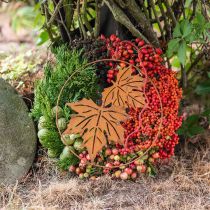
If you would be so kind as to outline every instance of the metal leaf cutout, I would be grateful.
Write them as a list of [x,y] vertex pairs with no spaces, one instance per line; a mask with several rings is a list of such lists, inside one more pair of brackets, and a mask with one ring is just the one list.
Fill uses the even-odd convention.
[[143,107],[145,103],[145,97],[144,99],[142,88],[143,90],[143,79],[139,74],[137,75],[131,75],[132,73],[131,68],[127,68],[125,69],[121,69],[117,75],[117,80],[113,84],[111,87],[107,88],[103,91],[102,96],[104,102],[104,106],[111,104],[115,106],[119,106],[128,107],[128,105],[135,108],[138,107]]
[[[121,107],[116,107],[112,106],[108,108],[105,108],[94,103],[92,100],[82,99],[83,100],[73,103],[68,103],[67,105],[77,112],[70,120],[68,127],[63,134],[78,133],[82,136],[84,145],[87,149],[92,161],[93,161],[99,151],[107,144],[107,140],[106,136],[107,134],[109,142],[114,141],[112,142],[123,144],[124,136],[124,130],[120,123],[120,122],[126,120],[127,116],[125,109]],[[106,131],[106,135],[105,134]]]

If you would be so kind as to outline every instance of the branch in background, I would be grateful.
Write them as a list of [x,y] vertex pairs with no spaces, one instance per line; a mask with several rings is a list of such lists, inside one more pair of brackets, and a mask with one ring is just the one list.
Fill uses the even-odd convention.
[[190,23],[192,21],[195,16],[197,3],[197,0],[193,0],[192,4],[193,10],[191,15],[189,19]]
[[181,63],[181,77],[182,87],[183,89],[187,87],[187,76],[186,71],[183,65]]
[[[51,18],[50,20],[52,21],[50,25],[48,23],[47,27],[51,27],[49,26],[53,23],[55,23],[55,24],[59,29],[62,40],[66,43],[67,43],[71,40],[69,39],[70,35],[68,29],[66,28],[65,17],[65,13],[62,5],[61,4],[62,0],[52,0],[52,1],[55,9],[53,13],[52,15],[51,13]],[[58,6],[59,3],[59,8]],[[49,10],[48,11],[49,13]]]
[[147,1],[147,6],[148,4],[147,8],[150,21],[152,18],[152,13],[150,1]]
[[78,17],[79,27],[81,29],[82,33],[81,35],[84,37],[85,40],[87,38],[87,34],[84,26],[81,18],[80,9],[80,0],[77,0],[77,7],[76,8]]
[[184,0],[181,0],[182,11],[184,19],[186,19],[185,10],[185,6],[184,8],[185,3]]
[[65,16],[66,24],[69,31],[71,31],[71,25],[72,27],[74,13],[73,2],[72,0],[64,0],[64,3],[65,7],[64,5]]
[[123,25],[131,32],[133,36],[137,37],[141,37],[141,38],[146,41],[145,42],[149,43],[148,39],[138,30],[136,28],[132,23],[130,20],[120,8],[115,4],[113,0],[104,0],[105,3],[108,7],[112,13],[116,21],[117,21]]
[[[125,8],[129,10],[128,11],[133,17],[139,25],[141,28],[145,36],[146,36],[150,43],[152,43],[155,47],[159,47],[160,45],[159,41],[158,40],[157,36],[149,22],[144,14],[136,3],[135,0],[125,0]],[[119,0],[115,0],[117,1]]]
[[207,2],[206,4],[205,0],[200,0],[202,1],[201,6],[201,8],[202,14],[209,23],[210,20],[210,16],[209,18],[208,12],[206,7],[207,5],[206,6]]
[[164,22],[164,27],[166,31],[166,33],[169,39],[173,38],[172,37],[170,23],[169,25],[168,19],[165,13],[161,0],[157,0],[159,1],[157,2],[161,12]]
[[172,10],[170,5],[168,1],[169,0],[163,0],[164,3],[166,7],[168,14],[170,17],[172,21],[173,27],[175,27],[177,23],[177,21]]
[[179,19],[182,13],[181,6],[181,1],[183,0],[178,0],[174,1],[171,7],[172,10],[174,14],[176,20],[180,20]]
[[54,38],[50,27],[47,27],[46,21],[47,23],[50,18],[50,14],[49,14],[47,2],[43,2],[45,3],[41,4],[41,9],[45,17],[46,17],[44,26],[46,29],[48,34],[51,41],[52,42],[54,42]]
[[197,56],[191,65],[188,69],[187,74],[188,77],[189,75],[193,69],[198,63],[202,58],[204,55],[209,53],[210,55],[210,49],[206,51],[203,51],[197,55]]
[[92,38],[93,36],[93,32],[94,34],[93,29],[88,20],[87,15],[87,0],[83,0],[82,13],[83,19],[86,27],[90,33],[91,35]]
[[149,14],[147,9],[144,3],[144,0],[139,0],[139,2],[140,4],[143,9],[143,11],[147,19],[149,20]]
[[100,19],[101,9],[101,5],[98,4],[100,4],[100,0],[96,0],[95,3],[96,1],[95,5],[96,3],[96,14],[95,23],[95,27],[94,36],[97,37],[99,36],[100,28]]
[[165,42],[165,37],[164,32],[161,25],[160,20],[156,11],[155,5],[153,0],[150,1],[153,12],[155,16],[155,18],[158,24],[161,34],[162,37],[164,42]]
[[47,26],[50,27],[51,23],[52,24],[56,17],[63,2],[63,0],[60,0],[56,5],[56,6],[52,15],[51,16],[50,20],[47,22]]
[[58,11],[60,18],[59,22],[62,24],[65,30],[68,37],[68,41],[71,41],[71,37],[70,32],[66,26],[66,22],[64,20],[61,12],[60,9]]

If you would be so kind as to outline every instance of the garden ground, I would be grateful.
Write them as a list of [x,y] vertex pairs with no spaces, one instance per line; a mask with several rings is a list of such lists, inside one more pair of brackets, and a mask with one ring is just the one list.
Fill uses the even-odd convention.
[[158,170],[158,174],[156,178],[148,177],[140,177],[136,182],[128,181],[117,181],[104,176],[95,181],[81,180],[72,176],[68,173],[60,172],[52,159],[48,159],[43,149],[38,151],[38,155],[34,164],[28,175],[25,176],[21,181],[9,186],[2,186],[0,189],[0,206],[2,210],[13,209],[41,210],[80,209],[131,209],[154,210],[162,209],[167,210],[171,209],[176,210],[210,210],[210,150],[205,148],[205,146],[201,146],[199,150],[195,148],[191,148],[184,154],[175,157],[168,162],[164,163]]

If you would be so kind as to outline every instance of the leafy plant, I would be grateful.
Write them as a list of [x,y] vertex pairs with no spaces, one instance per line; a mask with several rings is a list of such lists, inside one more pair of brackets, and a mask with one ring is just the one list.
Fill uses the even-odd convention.
[[186,65],[187,55],[188,48],[193,48],[189,45],[191,44],[195,41],[200,41],[201,43],[205,42],[205,37],[210,37],[209,31],[208,30],[210,29],[210,25],[203,16],[202,14],[198,13],[195,17],[193,21],[191,22],[190,23],[188,19],[183,19],[182,21],[178,22],[174,30],[173,35],[173,39],[170,40],[168,44],[167,57],[171,57],[176,54],[178,58],[180,63],[184,66]]
[[199,121],[199,117],[200,119],[199,115],[192,115],[188,117],[182,124],[181,129],[180,127],[177,133],[180,135],[182,135],[186,137],[190,138],[198,134],[202,134],[200,133],[204,132],[204,129],[201,125],[200,127]]
[[208,72],[207,75],[208,75],[208,79],[197,85],[195,91],[198,95],[205,95],[210,94],[210,72]]

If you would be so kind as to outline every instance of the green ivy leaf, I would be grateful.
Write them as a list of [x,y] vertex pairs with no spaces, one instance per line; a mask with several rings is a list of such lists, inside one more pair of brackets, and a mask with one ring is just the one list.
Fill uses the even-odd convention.
[[204,128],[199,125],[192,125],[194,126],[190,126],[188,130],[190,138],[191,137],[192,137],[196,135],[200,134],[204,132]]
[[201,95],[210,94],[210,80],[209,80],[207,81],[206,81],[201,84],[197,85],[196,90],[195,88],[195,92],[199,95]]
[[185,65],[186,59],[186,51],[187,45],[185,41],[182,41],[180,44],[178,51],[178,56],[179,60],[182,65]]
[[49,40],[49,36],[47,32],[48,31],[42,31],[39,35],[39,36],[36,42],[37,45],[41,45],[45,43],[45,42]]
[[173,60],[171,64],[173,67],[180,68],[180,64],[179,60],[177,56],[175,56],[174,55]]
[[180,28],[182,35],[183,38],[189,35],[189,33],[190,35],[192,31],[192,27],[190,23],[187,19],[186,19],[182,21],[180,25]]
[[180,29],[180,25],[178,22],[173,32],[173,38],[178,38],[182,36],[182,34]]
[[178,46],[180,40],[181,39],[178,38],[170,40],[170,42],[168,44],[167,56],[170,57],[172,56],[174,52],[177,52],[178,48],[179,44]]
[[193,0],[186,0],[184,7],[187,8],[189,7],[192,1]]

